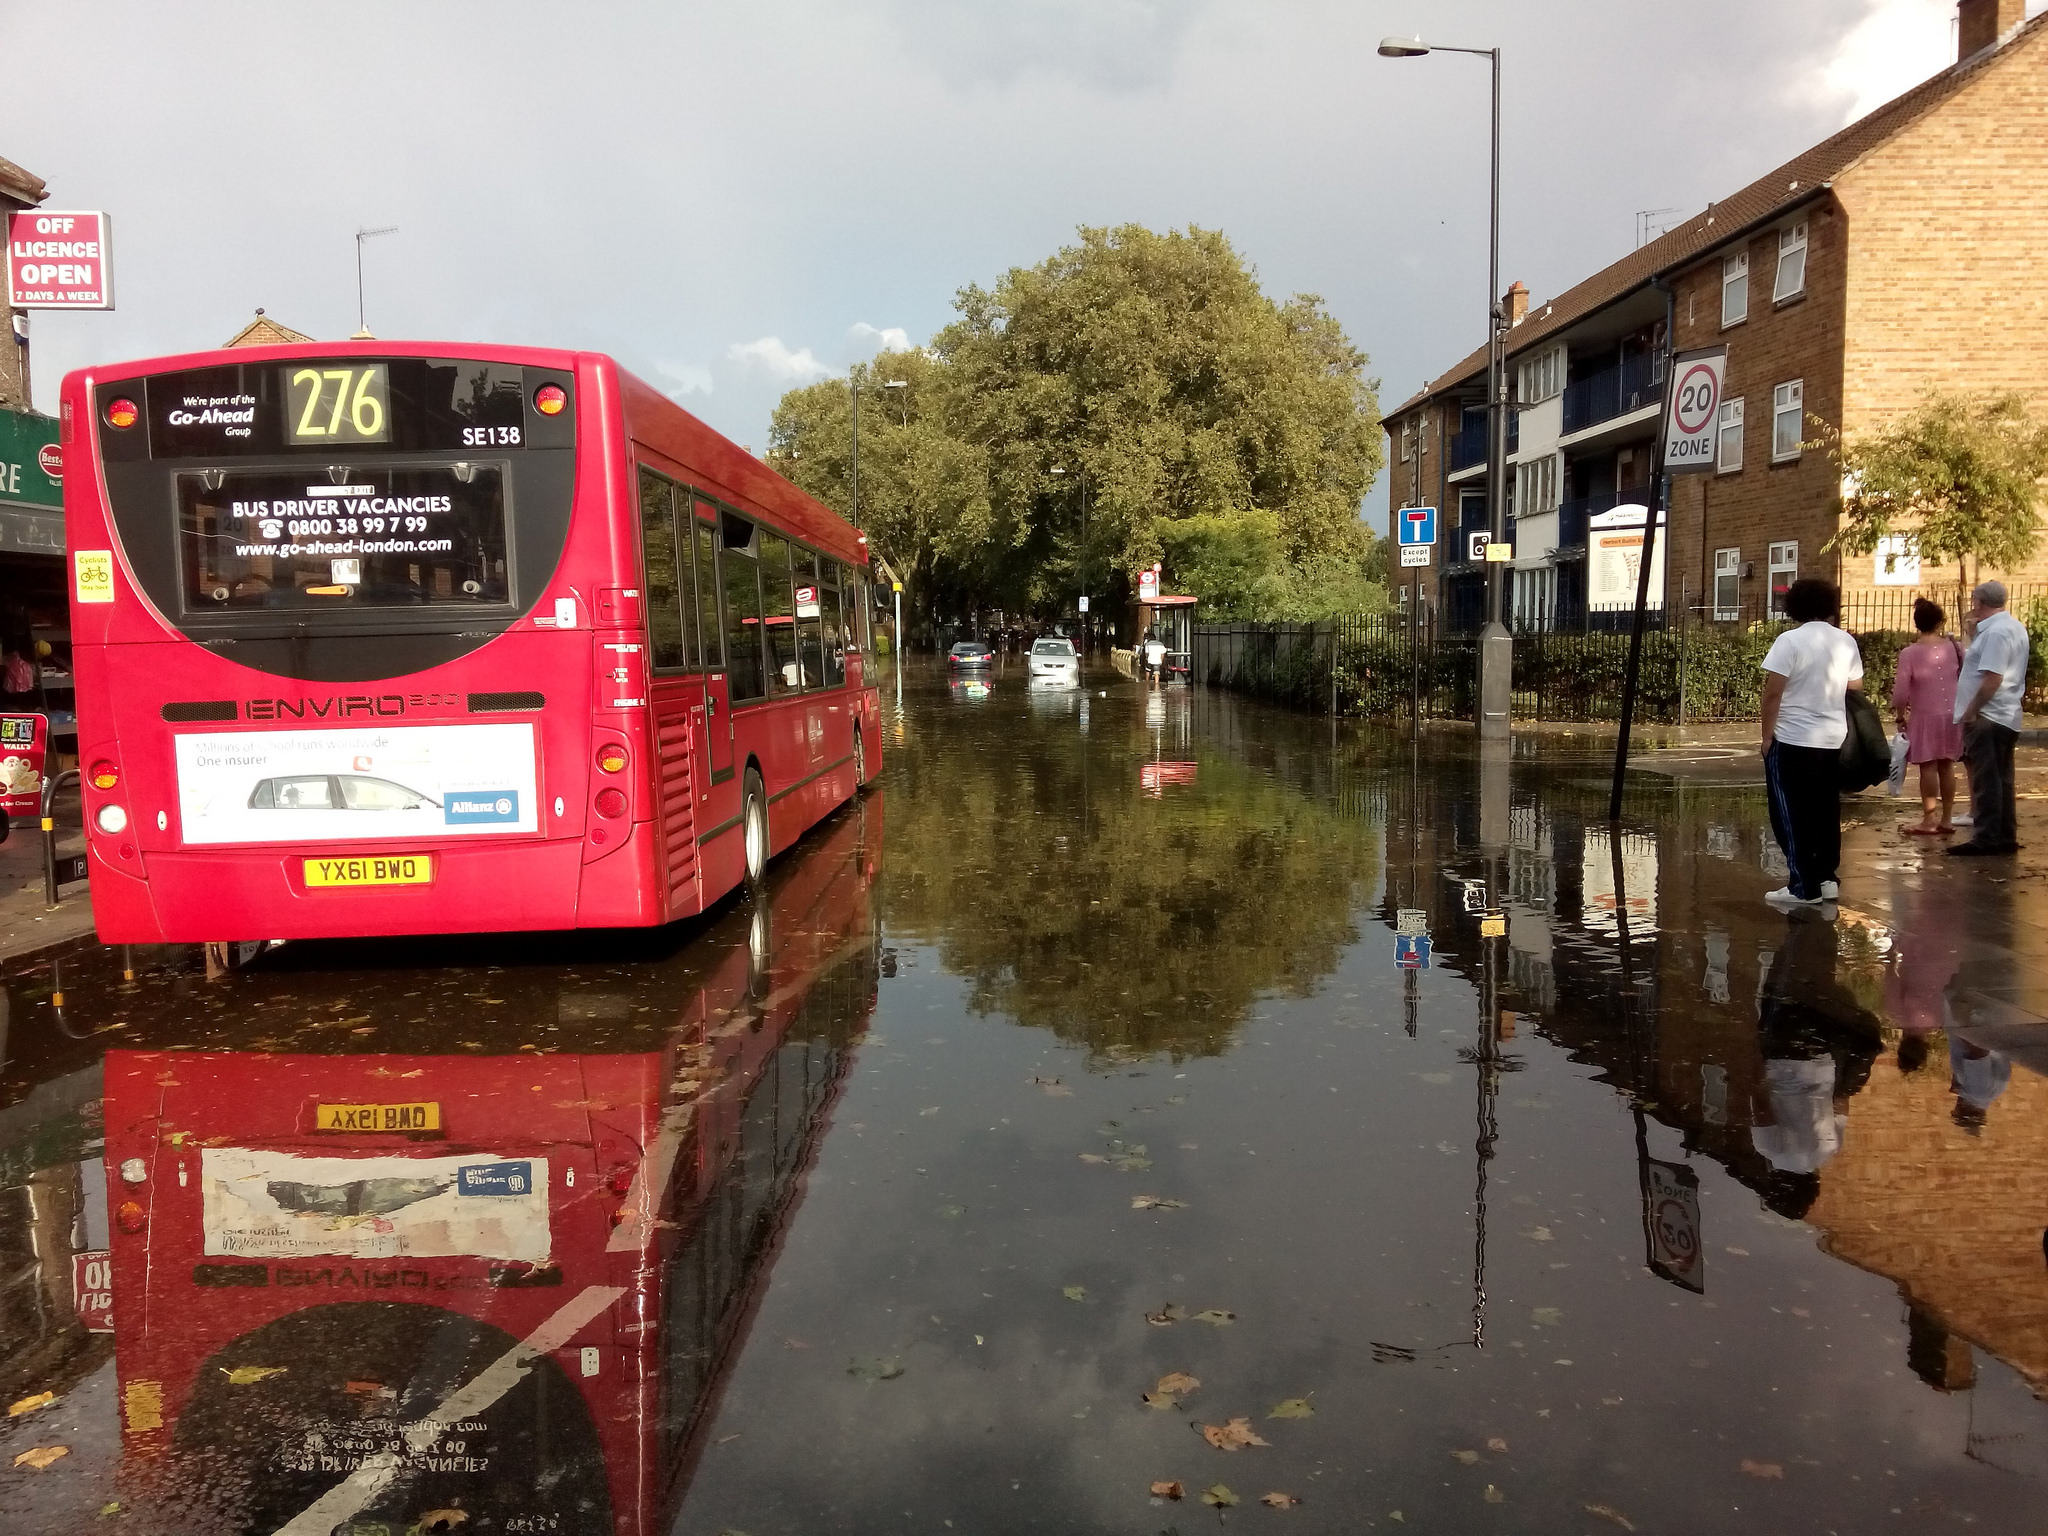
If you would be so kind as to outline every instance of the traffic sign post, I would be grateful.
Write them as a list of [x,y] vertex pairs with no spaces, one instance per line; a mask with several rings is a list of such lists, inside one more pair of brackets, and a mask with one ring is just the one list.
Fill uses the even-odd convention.
[[1396,938],[1395,961],[1396,967],[1405,970],[1420,970],[1429,968],[1431,941],[1427,934],[1414,935],[1400,935]]
[[1420,909],[1398,909],[1396,916],[1396,933],[1405,936],[1415,936],[1426,935],[1428,931],[1428,913]]
[[1401,546],[1433,546],[1437,541],[1437,509],[1433,507],[1411,507],[1399,509],[1395,514],[1398,542]]
[[1665,473],[1710,471],[1715,465],[1719,413],[1727,364],[1727,348],[1723,346],[1676,355],[1671,361],[1671,380],[1663,439],[1663,463]]

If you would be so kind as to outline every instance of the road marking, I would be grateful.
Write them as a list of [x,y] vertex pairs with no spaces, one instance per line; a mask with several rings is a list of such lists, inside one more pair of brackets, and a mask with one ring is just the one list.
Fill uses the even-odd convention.
[[[439,1405],[403,1431],[409,1452],[417,1455],[434,1445],[455,1422],[486,1411],[529,1374],[531,1362],[563,1345],[625,1292],[623,1287],[590,1286],[578,1294],[465,1385],[453,1390]],[[350,1520],[392,1483],[404,1465],[393,1457],[362,1465],[276,1532],[276,1536],[330,1536],[336,1525]]]

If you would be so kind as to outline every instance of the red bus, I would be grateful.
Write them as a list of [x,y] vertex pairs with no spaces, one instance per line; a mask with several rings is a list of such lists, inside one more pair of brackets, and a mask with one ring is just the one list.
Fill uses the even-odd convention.
[[[655,1536],[673,1523],[727,1368],[747,1330],[876,997],[879,941],[869,894],[878,864],[859,817],[849,817],[773,883],[767,896],[690,948],[720,950],[708,980],[678,998],[672,966],[641,966],[573,1053],[479,1055],[110,1051],[106,1063],[106,1159],[113,1228],[113,1309],[125,1487],[132,1514],[150,1528],[271,1533],[509,1532],[572,1536]],[[534,969],[528,1007],[580,1014],[618,974]],[[648,1050],[641,999],[660,1000],[664,1030]]]
[[64,381],[61,412],[83,790],[98,932],[105,942],[212,941],[657,925],[708,908],[868,780],[880,764],[876,690],[863,676],[869,627],[866,543],[845,521],[602,355],[511,347],[360,342],[214,351],[75,372]]

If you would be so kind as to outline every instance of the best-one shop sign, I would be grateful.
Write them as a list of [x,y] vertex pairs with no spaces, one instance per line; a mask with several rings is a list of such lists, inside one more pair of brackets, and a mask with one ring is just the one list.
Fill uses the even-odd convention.
[[8,279],[11,305],[18,308],[113,309],[109,218],[102,212],[30,210],[10,214],[8,237]]

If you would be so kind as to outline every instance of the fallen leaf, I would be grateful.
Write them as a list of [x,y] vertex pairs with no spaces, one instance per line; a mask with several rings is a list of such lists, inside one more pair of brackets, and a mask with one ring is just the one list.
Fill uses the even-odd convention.
[[1220,1508],[1235,1507],[1239,1502],[1238,1497],[1225,1485],[1219,1483],[1205,1490],[1201,1496],[1203,1504],[1213,1507]]
[[1232,1418],[1225,1426],[1203,1425],[1199,1426],[1203,1438],[1211,1445],[1220,1450],[1234,1452],[1245,1446],[1269,1447],[1270,1443],[1257,1435],[1247,1417]]
[[919,1111],[920,1117],[925,1117],[934,1116],[941,1112],[939,1106],[933,1106],[924,1108]]
[[1090,1164],[1105,1164],[1110,1160],[1102,1155],[1090,1153],[1082,1153],[1077,1155],[1080,1161]]
[[1487,1442],[1487,1449],[1497,1453],[1504,1453],[1508,1451],[1507,1441],[1499,1437],[1491,1437]]
[[1485,1488],[1483,1495],[1484,1501],[1493,1504],[1503,1503],[1505,1499],[1504,1494],[1495,1485],[1488,1483]]
[[1184,1496],[1184,1487],[1180,1481],[1154,1481],[1150,1486],[1150,1494],[1154,1497],[1176,1501],[1181,1500]]
[[1746,1257],[1750,1256],[1749,1251],[1740,1247],[1728,1246],[1725,1251],[1730,1254],[1735,1256]]
[[1744,1458],[1740,1463],[1740,1471],[1760,1479],[1783,1479],[1784,1472],[1781,1464],[1757,1462]]
[[1305,1396],[1283,1401],[1273,1407],[1267,1417],[1276,1419],[1303,1419],[1313,1416],[1314,1408]]
[[1525,1235],[1534,1241],[1543,1242],[1553,1241],[1553,1234],[1550,1228],[1546,1226],[1538,1225]]
[[1288,1508],[1298,1505],[1302,1502],[1299,1498],[1283,1492],[1273,1491],[1261,1496],[1260,1502],[1274,1508]]
[[100,1517],[105,1517],[120,1513],[122,1506],[119,1500],[104,1503],[99,1511]]
[[904,1374],[904,1367],[900,1361],[889,1357],[855,1358],[847,1368],[849,1374],[869,1383],[892,1380]]
[[40,1408],[54,1401],[56,1393],[47,1390],[21,1399],[10,1405],[8,1412],[10,1417],[17,1417]]
[[1468,1449],[1461,1449],[1450,1452],[1453,1458],[1466,1465],[1476,1464],[1479,1459],[1479,1452]]
[[1086,1297],[1085,1288],[1078,1285],[1063,1287],[1062,1293],[1067,1300],[1078,1302],[1085,1301]]
[[244,1385],[257,1383],[276,1375],[286,1374],[288,1367],[270,1367],[245,1365],[230,1369],[221,1368],[230,1385]]
[[1632,1532],[1637,1529],[1622,1513],[1606,1505],[1587,1504],[1583,1506],[1586,1512],[1611,1521],[1626,1530]]
[[1551,1327],[1561,1324],[1563,1314],[1561,1309],[1554,1307],[1538,1307],[1533,1309],[1531,1315],[1532,1321],[1536,1326]]
[[1145,1406],[1156,1409],[1170,1409],[1179,1406],[1177,1396],[1170,1392],[1148,1392],[1142,1395],[1142,1401]]
[[1175,1304],[1168,1303],[1156,1312],[1145,1313],[1146,1321],[1156,1326],[1167,1326],[1185,1318],[1187,1314]]
[[1157,1383],[1155,1390],[1161,1393],[1169,1393],[1183,1395],[1194,1391],[1200,1387],[1200,1381],[1191,1375],[1183,1372],[1173,1372],[1161,1377]]
[[966,1207],[955,1204],[940,1207],[938,1212],[944,1219],[956,1219],[964,1214]]
[[1185,1202],[1175,1199],[1144,1195],[1132,1197],[1131,1205],[1133,1209],[1142,1210],[1152,1209],[1161,1210],[1185,1209]]
[[449,1532],[469,1521],[471,1515],[466,1511],[452,1506],[428,1511],[419,1515],[415,1523],[416,1528],[423,1531]]
[[1211,1308],[1194,1314],[1192,1320],[1205,1322],[1217,1326],[1233,1323],[1236,1319],[1236,1313],[1227,1310]]
[[17,1467],[26,1465],[38,1471],[46,1469],[59,1459],[69,1454],[68,1446],[57,1445],[35,1448],[21,1453],[14,1458],[13,1465]]

